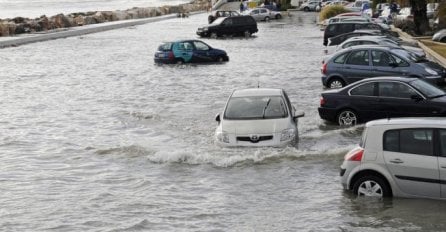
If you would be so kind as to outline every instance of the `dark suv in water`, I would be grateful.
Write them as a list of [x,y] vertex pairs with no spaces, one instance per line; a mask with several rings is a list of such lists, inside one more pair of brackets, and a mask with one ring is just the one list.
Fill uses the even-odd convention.
[[211,37],[215,38],[224,35],[240,35],[249,36],[254,33],[258,32],[257,23],[252,16],[234,16],[230,17],[225,17],[216,19],[212,24],[199,28],[196,33],[202,37]]

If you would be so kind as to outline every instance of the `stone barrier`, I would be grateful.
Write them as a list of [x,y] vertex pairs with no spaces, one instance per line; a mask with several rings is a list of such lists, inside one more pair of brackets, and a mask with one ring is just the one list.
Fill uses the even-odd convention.
[[31,19],[29,18],[17,17],[10,19],[0,19],[0,37],[17,35],[18,34],[31,33],[55,30],[55,29],[76,27],[94,24],[117,21],[146,18],[172,14],[184,15],[192,12],[208,10],[210,7],[210,0],[193,0],[192,2],[175,6],[148,7],[142,8],[133,8],[125,10],[109,11],[99,11],[87,12],[71,13],[67,15],[59,14],[49,17],[43,15],[38,18]]

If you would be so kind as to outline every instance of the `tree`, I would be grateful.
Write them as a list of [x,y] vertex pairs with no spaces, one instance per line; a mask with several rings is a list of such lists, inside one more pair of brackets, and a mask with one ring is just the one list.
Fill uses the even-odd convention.
[[426,10],[427,12],[427,6],[426,8],[427,3],[426,0],[409,0],[409,2],[412,8],[412,11],[414,19],[415,29],[415,33],[419,35],[424,35],[427,30],[428,32],[429,28],[429,22],[428,20]]

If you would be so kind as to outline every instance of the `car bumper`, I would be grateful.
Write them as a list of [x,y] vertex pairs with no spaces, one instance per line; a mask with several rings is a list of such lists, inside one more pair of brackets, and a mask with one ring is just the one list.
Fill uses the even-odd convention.
[[443,76],[437,75],[435,76],[425,76],[423,79],[428,82],[435,85],[444,85],[445,83],[445,78]]
[[154,58],[154,62],[158,64],[171,64],[175,62],[169,59],[163,58]]
[[321,77],[321,80],[324,87],[327,87],[327,83],[328,77],[324,75]]
[[292,138],[288,140],[281,141],[280,138],[280,134],[275,134],[272,139],[255,142],[247,141],[241,141],[237,139],[233,135],[229,136],[229,142],[227,143],[220,141],[216,138],[215,139],[215,143],[220,146],[225,147],[285,147],[290,145],[294,145],[298,139],[297,134]]
[[334,122],[336,121],[336,117],[337,111],[336,109],[330,108],[319,107],[318,110],[320,118],[329,121]]
[[208,31],[205,31],[199,30],[195,33],[201,37],[208,37],[209,35]]

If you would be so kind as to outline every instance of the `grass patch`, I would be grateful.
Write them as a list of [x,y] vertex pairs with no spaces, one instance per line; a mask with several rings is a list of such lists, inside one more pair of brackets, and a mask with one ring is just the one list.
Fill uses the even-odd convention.
[[445,58],[446,58],[446,44],[440,44],[427,40],[420,40],[420,42],[421,42],[428,47],[438,54]]

